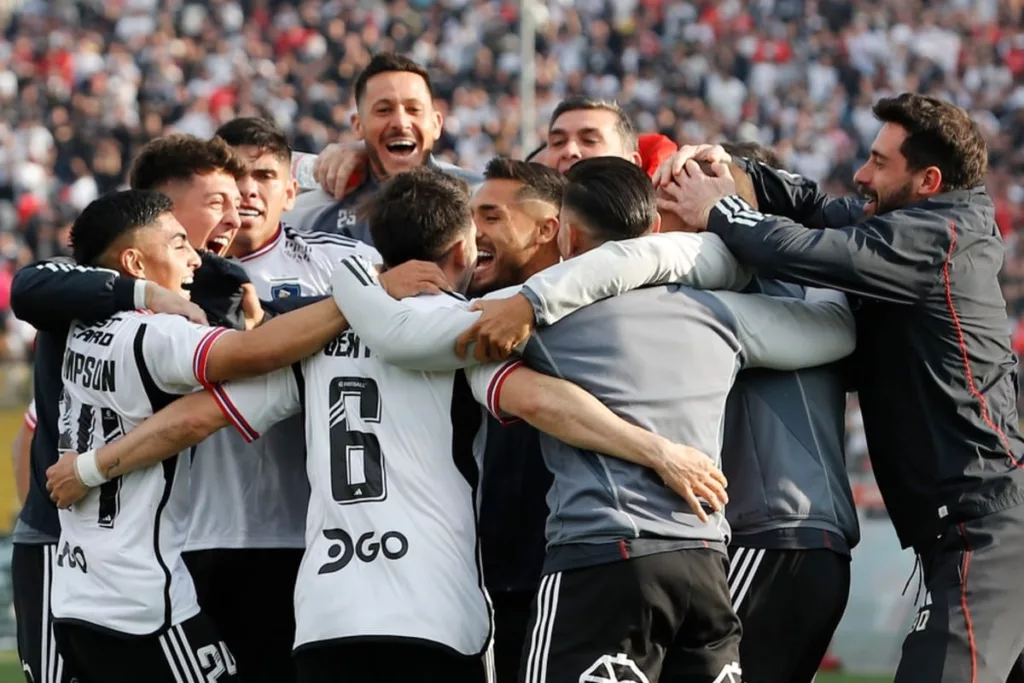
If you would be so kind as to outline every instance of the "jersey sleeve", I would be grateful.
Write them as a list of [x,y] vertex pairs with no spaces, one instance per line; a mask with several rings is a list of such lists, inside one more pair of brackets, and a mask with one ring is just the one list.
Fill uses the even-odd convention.
[[356,255],[343,260],[332,276],[333,297],[351,328],[370,349],[383,361],[403,368],[426,371],[450,371],[476,364],[470,352],[465,359],[458,358],[454,350],[458,337],[479,318],[480,313],[468,311],[468,302],[452,300],[453,306],[424,305],[420,297],[396,301],[380,285],[374,267],[365,259]]
[[517,417],[501,412],[500,407],[500,398],[502,386],[509,374],[519,367],[523,365],[523,361],[517,359],[494,363],[489,363],[472,366],[465,369],[467,379],[476,400],[482,405],[503,425],[513,424],[518,421]]
[[186,394],[201,386],[208,386],[210,382],[207,376],[207,363],[210,352],[217,340],[231,331],[225,328],[213,328],[192,323],[183,317],[157,314],[146,319],[145,323],[147,327],[143,342],[143,354],[147,361],[147,366],[155,382],[162,391],[174,394]]
[[122,276],[113,270],[80,266],[68,261],[50,260],[23,267],[15,276],[11,286],[11,309],[15,316],[38,329],[63,335],[74,320],[80,320],[90,324],[107,318],[120,311],[129,311],[141,307],[139,300],[145,301],[144,281]]
[[224,415],[247,442],[255,441],[271,426],[301,411],[302,405],[301,389],[298,379],[301,369],[298,365],[284,368],[262,376],[207,386]]
[[760,275],[814,287],[828,288],[897,303],[917,303],[935,286],[949,252],[953,237],[949,223],[934,210],[923,207],[910,207],[867,218],[845,226],[817,229],[781,216],[766,215],[754,209],[736,195],[722,198],[712,209],[708,223],[708,230],[720,236],[731,251],[743,262],[756,269]]
[[742,267],[719,237],[708,234],[673,232],[607,243],[586,253],[546,269],[528,279],[522,291],[533,307],[537,325],[551,325],[579,309],[600,300],[650,285],[680,283],[700,289],[740,291],[750,280],[751,273]]
[[817,183],[802,176],[747,159],[736,159],[737,163],[748,175],[754,188],[760,211],[784,216],[809,227],[818,228],[837,228],[856,223],[863,215],[864,200],[856,198],[835,198],[822,191]]
[[24,423],[27,428],[32,431],[35,431],[37,424],[37,417],[35,405],[35,400],[33,399],[30,403],[24,415]]
[[856,340],[854,318],[844,295],[835,291],[807,289],[804,300],[755,294],[742,294],[730,292],[716,292],[711,295],[724,305],[734,323],[734,330],[741,347],[744,368],[762,367],[778,370],[793,370],[821,365],[842,359],[854,351]]

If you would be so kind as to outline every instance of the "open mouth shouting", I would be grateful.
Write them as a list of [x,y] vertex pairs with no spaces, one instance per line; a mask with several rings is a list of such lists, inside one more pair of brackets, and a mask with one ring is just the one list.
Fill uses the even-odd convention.
[[233,232],[219,234],[208,239],[205,245],[207,250],[218,256],[224,256],[227,252],[233,236]]
[[473,278],[486,278],[491,276],[495,260],[494,251],[488,248],[478,247],[478,255],[476,264],[473,273]]
[[404,135],[390,139],[384,142],[382,151],[387,160],[399,166],[406,166],[419,163],[420,157],[421,146],[415,137],[408,135]]

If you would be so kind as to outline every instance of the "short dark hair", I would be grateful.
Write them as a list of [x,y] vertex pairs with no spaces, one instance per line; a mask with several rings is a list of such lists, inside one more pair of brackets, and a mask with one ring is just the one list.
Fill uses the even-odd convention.
[[979,128],[965,110],[951,103],[932,97],[911,93],[903,93],[894,97],[880,99],[872,109],[878,121],[902,126],[908,134],[899,151],[905,158],[909,170],[916,172],[932,165],[941,170],[943,191],[973,188],[984,183],[988,161],[987,145]]
[[443,256],[460,235],[472,222],[469,187],[463,180],[426,166],[411,169],[389,179],[369,201],[364,210],[374,245],[381,255],[386,266],[395,267],[409,260],[437,261]]
[[600,100],[582,96],[574,96],[562,100],[557,106],[552,114],[549,125],[549,131],[560,116],[566,112],[595,110],[612,112],[616,118],[616,129],[623,141],[625,149],[630,153],[638,151],[638,135],[635,125],[627,114],[615,101]]
[[772,168],[782,170],[787,170],[784,166],[779,156],[773,149],[755,142],[745,141],[739,141],[735,142],[724,142],[720,145],[730,156],[747,158],[767,165]]
[[356,79],[354,87],[357,106],[361,104],[365,95],[369,79],[379,74],[393,72],[406,72],[416,74],[424,80],[432,101],[434,97],[433,86],[428,72],[413,60],[407,57],[393,53],[381,53],[374,56]]
[[129,173],[129,184],[132,189],[151,190],[173,181],[183,182],[190,181],[194,176],[218,172],[225,172],[233,176],[236,180],[245,176],[246,166],[225,141],[219,138],[205,140],[189,135],[174,134],[156,138],[143,146],[134,161]]
[[111,245],[123,235],[137,229],[153,225],[160,216],[173,211],[172,201],[165,195],[156,191],[131,189],[105,195],[91,202],[71,225],[70,236],[74,259],[81,265],[94,266]]
[[647,234],[655,223],[657,215],[656,191],[647,173],[637,165],[618,157],[594,157],[581,160],[574,164],[566,174],[567,184],[563,193],[562,206],[581,218],[590,232],[603,241],[629,239]]
[[562,196],[566,183],[565,176],[556,170],[536,163],[515,160],[500,156],[492,159],[487,165],[484,172],[484,180],[508,180],[520,182],[523,186],[516,195],[520,200],[535,199],[549,203],[558,209],[561,205]]
[[254,117],[238,117],[224,124],[217,129],[215,135],[226,142],[230,147],[246,146],[257,147],[263,155],[269,153],[279,160],[290,164],[292,152],[285,132],[273,122],[262,118]]
[[527,162],[531,162],[535,158],[548,147],[546,141],[545,143],[541,143],[538,147],[528,154],[523,160]]

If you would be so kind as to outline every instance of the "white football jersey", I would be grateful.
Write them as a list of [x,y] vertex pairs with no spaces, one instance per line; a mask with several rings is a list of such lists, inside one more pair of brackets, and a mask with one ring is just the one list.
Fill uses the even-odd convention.
[[[215,387],[214,392],[225,413],[247,439],[256,439],[272,424],[306,409],[307,473],[312,490],[306,520],[306,548],[295,589],[296,649],[324,641],[363,637],[415,638],[440,644],[470,656],[486,650],[491,627],[490,609],[479,566],[476,513],[479,466],[474,449],[483,415],[462,372],[411,372],[380,362],[355,334],[347,330],[318,354],[301,363],[301,372],[290,368],[259,378]],[[432,295],[406,300],[425,311],[466,304],[462,299],[449,295]]]
[[[120,476],[95,489],[69,509],[59,511],[61,529],[52,584],[51,609],[55,620],[73,620],[132,635],[149,635],[189,619],[200,611],[192,580],[180,556],[187,533],[190,510],[188,458],[179,454],[157,465]],[[128,432],[179,395],[187,394],[205,383],[206,358],[217,338],[228,330],[195,325],[183,317],[126,311],[89,327],[77,322],[70,327],[62,369],[64,385],[60,401],[59,442],[60,451],[96,449]]]
[[[197,446],[192,463],[192,486],[193,510],[186,551],[247,548],[303,548],[304,522],[309,489],[303,466],[305,449],[302,416],[296,416],[273,427],[258,441],[247,444],[235,430],[220,430]],[[262,300],[329,294],[331,271],[340,260],[354,253],[361,254],[375,263],[380,263],[380,256],[372,247],[347,237],[314,233],[302,233],[283,225],[272,240],[252,254],[239,259]]]

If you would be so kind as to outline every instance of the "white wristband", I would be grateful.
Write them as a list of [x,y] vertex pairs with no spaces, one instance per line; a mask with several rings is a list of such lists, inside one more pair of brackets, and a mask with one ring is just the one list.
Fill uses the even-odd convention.
[[135,310],[141,310],[146,309],[146,289],[147,281],[145,280],[139,279],[135,281],[134,290],[134,298],[133,302]]
[[107,482],[108,478],[104,477],[99,470],[97,460],[97,454],[95,450],[90,450],[81,454],[76,458],[75,465],[75,470],[76,474],[83,485],[90,488],[97,487]]

